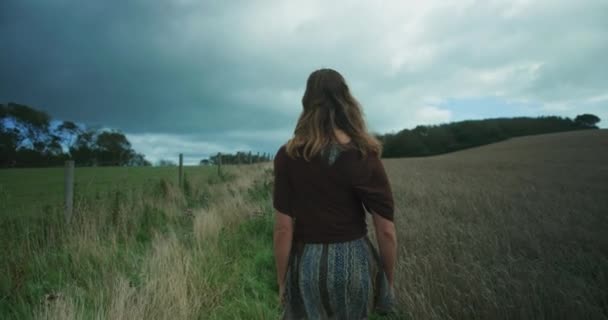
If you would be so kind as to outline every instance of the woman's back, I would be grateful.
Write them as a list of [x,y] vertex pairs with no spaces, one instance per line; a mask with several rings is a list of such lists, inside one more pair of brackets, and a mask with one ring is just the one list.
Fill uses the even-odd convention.
[[320,154],[309,161],[302,158],[292,159],[285,153],[285,146],[281,147],[275,156],[275,170],[280,171],[274,190],[274,205],[278,210],[291,216],[297,220],[295,227],[294,240],[312,243],[325,243],[349,241],[366,235],[365,211],[363,206],[392,220],[394,206],[391,188],[378,155],[369,154],[364,160],[352,144],[341,144],[333,143]]

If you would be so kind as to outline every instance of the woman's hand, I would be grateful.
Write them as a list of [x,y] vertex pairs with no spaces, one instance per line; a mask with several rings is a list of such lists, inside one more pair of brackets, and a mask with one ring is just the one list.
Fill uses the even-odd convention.
[[285,286],[284,284],[280,284],[279,287],[279,303],[280,305],[284,305],[285,301],[285,296],[284,298],[285,292]]

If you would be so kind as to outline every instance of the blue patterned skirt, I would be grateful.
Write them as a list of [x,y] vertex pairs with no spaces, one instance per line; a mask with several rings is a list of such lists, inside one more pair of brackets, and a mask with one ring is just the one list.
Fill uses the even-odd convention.
[[337,243],[294,243],[290,254],[285,286],[283,319],[366,319],[372,312],[387,313],[393,310],[394,298],[390,288],[377,251],[367,236],[352,241]]

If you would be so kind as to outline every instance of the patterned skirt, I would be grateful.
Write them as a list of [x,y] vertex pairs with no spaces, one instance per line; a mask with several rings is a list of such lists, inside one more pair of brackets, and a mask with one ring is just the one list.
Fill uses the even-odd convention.
[[294,243],[291,250],[286,278],[283,315],[283,319],[366,319],[372,312],[389,313],[394,308],[394,297],[391,291],[377,251],[367,236],[352,241],[337,243]]

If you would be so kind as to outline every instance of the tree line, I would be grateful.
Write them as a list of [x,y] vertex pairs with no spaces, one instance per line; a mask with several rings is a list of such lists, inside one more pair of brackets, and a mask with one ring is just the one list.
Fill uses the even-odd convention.
[[[203,166],[206,165],[216,165],[220,163],[219,156],[221,156],[221,164],[245,164],[263,162],[270,161],[271,159],[270,154],[265,153],[261,154],[253,154],[251,151],[247,152],[242,151],[238,151],[235,153],[224,153],[211,155],[207,158],[199,160],[199,165]],[[162,166],[176,166],[178,165],[175,161],[167,159],[160,159],[155,165]]]
[[573,119],[554,116],[546,116],[533,118],[529,117],[501,118],[478,120],[470,120],[430,126],[418,126],[413,129],[405,129],[395,133],[390,133],[375,136],[383,142],[383,158],[430,156],[455,151],[501,141],[513,137],[575,130],[592,129],[598,129],[596,125],[600,122],[600,118],[592,114],[582,114]]
[[265,153],[261,154],[253,154],[250,152],[239,151],[234,154],[226,153],[212,155],[207,159],[200,160],[200,164],[203,165],[218,164],[219,160],[218,156],[221,156],[221,164],[240,164],[255,163],[269,161],[271,160],[270,154]]
[[[118,130],[88,128],[70,121],[63,121],[52,123],[50,115],[43,111],[37,110],[28,106],[11,102],[5,105],[0,103],[0,167],[41,167],[62,165],[65,160],[74,160],[78,166],[148,166],[152,164],[142,154],[135,152],[126,136]],[[555,116],[502,118],[460,121],[438,125],[418,126],[413,129],[405,129],[395,133],[375,134],[383,144],[383,157],[387,158],[437,155],[500,141],[513,137],[574,130],[597,129],[600,118],[592,114],[582,114],[573,119]],[[239,151],[234,154],[222,154],[221,163],[226,164],[253,163],[271,160],[270,154],[259,155]],[[218,155],[213,155],[200,161],[201,165],[219,163]],[[160,165],[171,165],[173,162],[161,160]]]
[[88,128],[70,121],[63,121],[53,124],[48,113],[28,106],[11,102],[5,105],[0,103],[0,167],[41,167],[62,165],[66,160],[74,160],[77,166],[147,166],[151,163],[145,159],[144,155],[134,151],[126,136],[118,130]]

